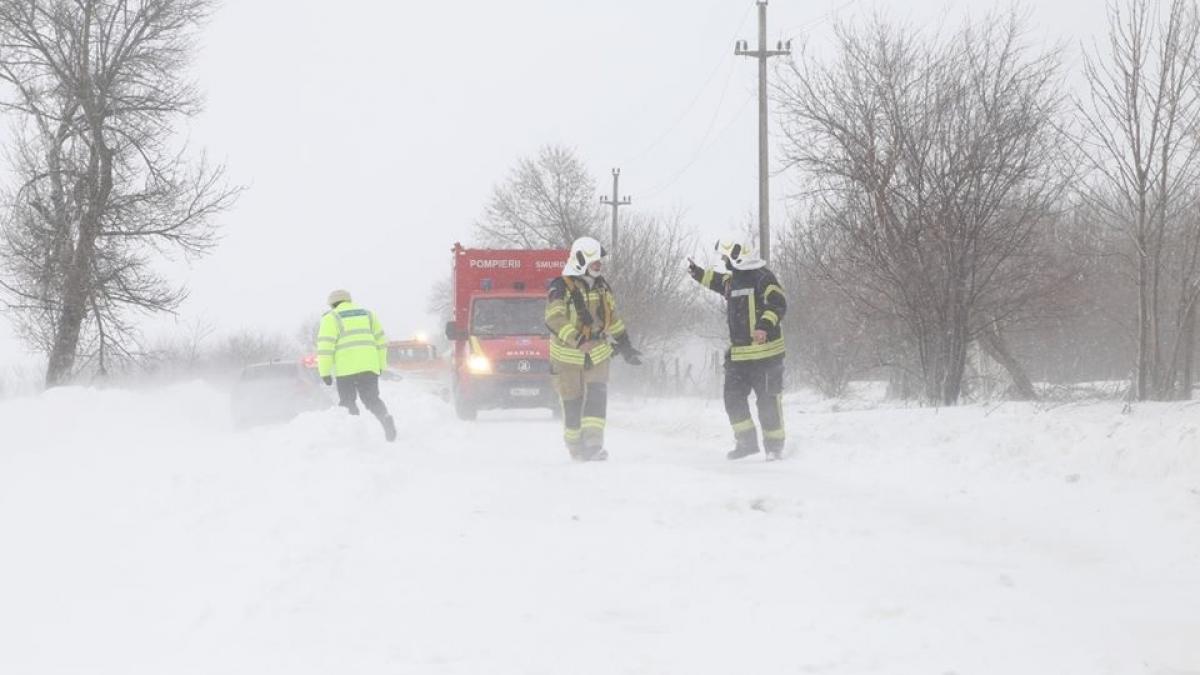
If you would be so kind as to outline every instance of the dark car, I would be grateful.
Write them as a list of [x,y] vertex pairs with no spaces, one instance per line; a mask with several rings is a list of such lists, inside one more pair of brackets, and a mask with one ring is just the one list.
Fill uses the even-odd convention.
[[242,429],[263,424],[285,422],[304,412],[327,409],[335,403],[324,387],[316,371],[300,362],[276,361],[251,365],[244,368],[235,384],[232,396],[232,413],[235,427]]

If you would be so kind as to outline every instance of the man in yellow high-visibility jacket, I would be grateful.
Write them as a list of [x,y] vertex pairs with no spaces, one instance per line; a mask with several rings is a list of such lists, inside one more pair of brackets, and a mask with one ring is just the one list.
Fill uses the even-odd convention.
[[397,436],[394,421],[379,395],[379,375],[386,366],[387,347],[385,334],[374,312],[353,304],[349,292],[344,290],[334,290],[327,299],[331,309],[322,316],[317,339],[318,370],[325,384],[331,386],[335,375],[340,405],[348,410],[351,415],[359,415],[356,399],[361,399],[364,405],[382,424],[387,442],[393,442]]

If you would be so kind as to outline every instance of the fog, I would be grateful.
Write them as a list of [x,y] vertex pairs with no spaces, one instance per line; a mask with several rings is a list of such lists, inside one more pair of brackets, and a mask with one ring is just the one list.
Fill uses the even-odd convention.
[[[231,179],[248,187],[235,209],[221,217],[223,241],[210,257],[167,263],[172,278],[192,291],[178,316],[148,320],[143,331],[147,339],[181,331],[180,324],[201,320],[226,333],[243,329],[291,334],[321,311],[326,292],[342,286],[379,312],[390,333],[398,337],[439,328],[425,310],[430,284],[448,273],[450,245],[468,240],[491,189],[518,160],[550,142],[573,147],[590,168],[601,193],[608,193],[610,167],[622,168],[622,191],[634,200],[622,213],[682,210],[689,226],[706,237],[745,223],[757,210],[756,176],[755,63],[732,53],[735,39],[755,40],[754,3],[742,0],[637,2],[633,0],[428,3],[300,0],[289,2],[225,1],[204,31],[193,74],[207,97],[207,107],[183,133],[191,148],[227,164]],[[820,53],[835,21],[881,11],[928,29],[998,8],[991,1],[887,3],[777,0],[769,5],[769,40],[792,38],[794,49]],[[1103,29],[1102,3],[1093,1],[1030,6],[1038,40],[1074,45]],[[797,187],[789,171],[772,179],[772,219],[777,225],[788,218],[788,193]],[[6,322],[0,322],[0,364],[22,363],[30,359]]]
[[[799,220],[800,169],[782,164],[783,128],[773,124],[771,222],[804,224],[782,235],[769,269],[744,242],[727,242],[728,275],[682,259],[712,263],[711,237],[752,223],[757,211],[756,64],[733,53],[735,39],[755,40],[754,0],[472,0],[455,3],[226,0],[203,29],[192,72],[208,107],[178,131],[193,155],[223,163],[245,193],[220,219],[221,240],[208,257],[163,259],[160,270],[191,292],[175,315],[136,318],[147,353],[113,367],[30,354],[3,320],[0,326],[0,673],[428,673],[432,674],[1025,673],[1200,673],[1200,452],[1194,371],[1146,389],[1151,367],[1131,374],[1137,288],[1099,247],[1068,260],[1109,223],[1082,209],[1067,218],[1036,199],[1061,173],[1040,170],[1059,158],[1058,80],[1031,67],[1034,94],[996,114],[979,51],[915,49],[914,70],[870,58],[889,83],[946,82],[949,93],[892,109],[892,146],[937,147],[908,156],[944,210],[890,218],[852,194],[819,217]],[[649,215],[610,265],[590,243],[573,259],[622,283],[559,277],[558,253],[461,251],[451,353],[429,308],[430,289],[450,276],[453,243],[471,244],[488,198],[517,162],[549,144],[571,149],[606,196],[611,168],[620,167],[624,217]],[[769,38],[821,57],[831,50],[834,22],[885,14],[941,48],[963,21],[1005,9],[994,1],[771,0]],[[1062,46],[1065,86],[1080,86],[1079,46],[1105,30],[1104,2],[1076,0],[1028,7],[1031,52]],[[946,217],[961,195],[949,181],[1022,174],[1015,200],[971,202],[989,217]],[[52,251],[75,220],[41,213],[13,222],[35,233],[25,250]],[[907,267],[869,266],[877,239],[838,249],[863,226],[885,232]],[[1007,232],[990,267],[961,252],[979,242],[980,223]],[[1033,141],[992,162],[992,142],[1014,127]],[[957,161],[961,130],[980,133],[983,161]],[[68,266],[63,258],[32,256],[32,285]],[[847,96],[828,128],[876,106]],[[332,289],[347,288],[360,306],[341,304],[319,319]],[[815,164],[826,160],[823,136],[808,133]],[[777,91],[775,108],[798,110],[794,92]],[[949,108],[951,125],[925,124]],[[976,275],[1009,283],[973,287]]]

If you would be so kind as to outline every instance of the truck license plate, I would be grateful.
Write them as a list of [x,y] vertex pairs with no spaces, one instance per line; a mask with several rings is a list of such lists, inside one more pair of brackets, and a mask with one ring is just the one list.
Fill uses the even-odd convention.
[[539,388],[510,388],[510,395],[517,397],[535,397],[540,395],[541,391]]

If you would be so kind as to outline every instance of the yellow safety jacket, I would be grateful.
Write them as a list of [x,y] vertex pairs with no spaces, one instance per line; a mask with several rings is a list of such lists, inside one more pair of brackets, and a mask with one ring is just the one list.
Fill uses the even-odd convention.
[[383,329],[374,313],[346,301],[323,315],[317,339],[317,359],[319,372],[322,377],[330,375],[346,376],[367,372],[378,374],[386,367],[387,345]]
[[586,341],[600,341],[589,353],[591,364],[597,365],[611,358],[614,350],[606,338],[619,339],[626,331],[625,325],[617,314],[614,297],[611,289],[602,277],[596,277],[590,284],[582,278],[562,276],[550,283],[545,318],[546,324],[552,334],[550,349],[551,360],[560,364],[579,366],[585,366],[585,352],[578,347]]

